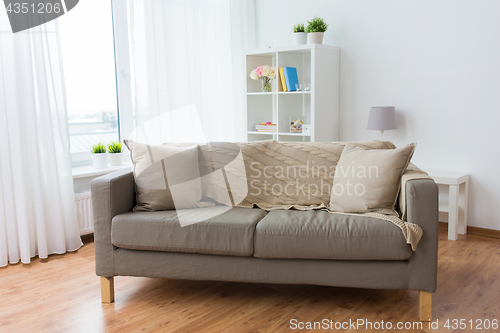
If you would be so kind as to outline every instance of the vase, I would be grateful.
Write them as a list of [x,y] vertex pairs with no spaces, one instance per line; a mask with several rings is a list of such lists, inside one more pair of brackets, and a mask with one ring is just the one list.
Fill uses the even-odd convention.
[[262,77],[261,87],[261,91],[264,92],[270,92],[272,91],[271,80],[269,77]]
[[92,153],[92,157],[93,165],[95,169],[103,169],[108,167],[108,154],[106,153]]
[[317,44],[322,44],[324,33],[325,32],[314,32],[312,33],[308,33],[309,43],[310,44],[316,43]]
[[109,156],[110,165],[113,166],[121,166],[123,161],[123,154],[122,152],[120,153],[110,153]]
[[293,34],[294,38],[294,45],[302,45],[307,43],[307,33],[303,32],[297,32]]

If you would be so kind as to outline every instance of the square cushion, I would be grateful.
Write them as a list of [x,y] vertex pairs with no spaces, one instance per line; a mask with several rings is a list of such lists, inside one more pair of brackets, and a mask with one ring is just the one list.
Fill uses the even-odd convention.
[[[111,236],[111,243],[120,248],[141,250],[211,254],[217,255],[252,256],[254,249],[254,234],[256,224],[268,213],[260,209],[232,208],[219,215],[215,216],[204,221],[182,227],[179,222],[177,212],[173,210],[152,212],[129,212],[115,216],[112,221]],[[216,207],[200,208],[193,210],[201,214],[208,210],[215,210],[221,206]]]
[[405,260],[410,258],[412,254],[411,248],[406,242],[401,229],[389,221],[363,216],[336,214],[320,211],[275,210],[270,212],[257,224],[255,236],[255,257],[264,258],[313,259],[352,260]]
[[165,145],[156,146],[135,142],[131,140],[123,140],[130,150],[131,158],[134,168],[134,176],[136,188],[136,195],[137,205],[133,211],[153,211],[175,209],[185,209],[207,206],[211,204],[201,202],[202,191],[198,160],[198,144],[186,147],[176,147]]
[[398,215],[394,209],[400,186],[400,180],[412,157],[416,144],[412,143],[402,148],[390,149],[367,150],[348,143],[344,149],[336,167],[330,201],[330,210],[338,212],[355,213],[377,212],[390,215]]

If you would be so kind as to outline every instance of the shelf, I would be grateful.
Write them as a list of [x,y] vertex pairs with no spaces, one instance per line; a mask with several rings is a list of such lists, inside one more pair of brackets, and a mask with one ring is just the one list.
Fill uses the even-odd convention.
[[274,56],[278,52],[301,53],[310,53],[312,49],[319,49],[326,50],[335,51],[339,52],[340,51],[339,47],[322,44],[306,44],[302,45],[298,45],[285,47],[278,47],[256,50],[250,51],[245,54],[249,55],[260,56],[266,57],[265,56],[269,57]]
[[442,212],[449,213],[449,206],[448,202],[439,202],[439,212]]
[[309,137],[312,135],[308,134],[297,133],[283,132],[279,132],[269,133],[253,131],[247,131],[247,134],[251,134],[270,135],[274,135],[293,136],[298,136]]
[[308,134],[297,133],[283,132],[279,132],[276,134],[280,135],[293,136],[298,136],[309,137],[312,135]]
[[312,92],[310,91],[291,91],[287,92],[281,91],[277,93],[280,94],[289,95],[298,94],[309,94]]
[[248,131],[247,134],[253,134],[268,135],[276,135],[279,133],[275,132],[264,132],[252,131]]
[[292,91],[288,92],[281,91],[277,92],[249,92],[246,94],[250,96],[255,95],[277,95],[275,94],[284,95],[292,95],[309,94],[312,92],[310,91]]
[[129,160],[120,166],[109,166],[103,169],[95,169],[92,165],[72,168],[72,173],[73,179],[76,179],[90,177],[96,177],[104,175],[113,172],[127,168],[130,168],[132,165]]
[[275,92],[248,92],[247,95],[274,95],[277,93]]

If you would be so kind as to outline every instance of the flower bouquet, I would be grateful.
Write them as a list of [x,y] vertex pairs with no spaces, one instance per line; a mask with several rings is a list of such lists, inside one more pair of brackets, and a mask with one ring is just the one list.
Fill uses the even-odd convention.
[[275,79],[276,77],[276,67],[272,66],[264,65],[265,66],[260,66],[253,70],[250,74],[250,78],[254,80],[261,79],[262,81],[261,90],[264,92],[271,92],[272,89],[271,84],[271,80]]

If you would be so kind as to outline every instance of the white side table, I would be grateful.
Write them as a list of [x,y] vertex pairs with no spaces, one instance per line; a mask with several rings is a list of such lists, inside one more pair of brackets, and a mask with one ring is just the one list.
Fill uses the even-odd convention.
[[439,204],[439,212],[448,212],[448,239],[456,241],[458,237],[458,233],[463,234],[467,234],[467,217],[468,197],[469,175],[467,174],[457,172],[437,171],[427,171],[430,177],[438,184],[449,186],[449,198],[448,203],[440,201]]

